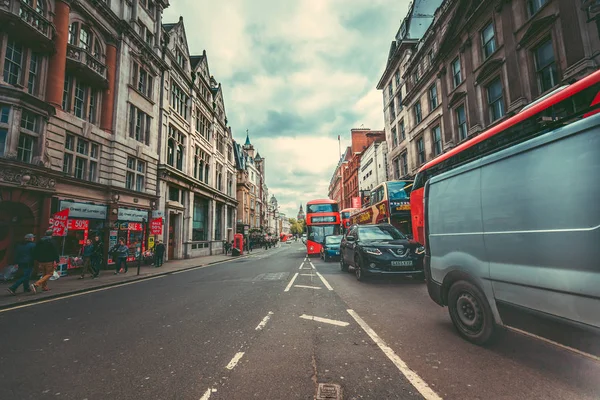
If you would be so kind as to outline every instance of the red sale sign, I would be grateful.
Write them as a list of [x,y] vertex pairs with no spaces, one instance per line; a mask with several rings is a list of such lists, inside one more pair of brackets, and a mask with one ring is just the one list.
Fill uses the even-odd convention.
[[151,221],[151,234],[156,235],[161,235],[162,233],[163,223],[162,218],[156,218]]
[[53,218],[54,222],[52,228],[53,232],[52,236],[65,236],[67,232],[68,220],[69,212],[70,210],[68,208],[66,209],[54,214]]
[[89,228],[89,220],[77,220],[69,219],[68,222],[68,229],[71,230],[88,230]]

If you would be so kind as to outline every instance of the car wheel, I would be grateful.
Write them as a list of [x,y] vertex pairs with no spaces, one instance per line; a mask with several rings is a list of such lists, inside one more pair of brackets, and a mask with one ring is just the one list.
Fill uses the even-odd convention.
[[360,256],[357,256],[355,263],[354,269],[356,278],[359,281],[365,281],[366,277],[362,267],[362,260]]
[[451,319],[455,327],[461,336],[471,342],[480,345],[484,344],[492,339],[496,330],[493,315],[487,299],[480,289],[474,285],[466,281],[458,281],[451,285],[448,294],[448,308]]
[[340,267],[341,271],[346,272],[348,272],[348,266],[344,261],[343,256],[340,256]]

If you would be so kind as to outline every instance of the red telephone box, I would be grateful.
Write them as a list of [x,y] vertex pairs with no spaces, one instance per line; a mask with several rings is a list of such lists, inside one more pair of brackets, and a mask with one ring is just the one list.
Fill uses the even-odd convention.
[[242,256],[244,247],[243,246],[244,243],[243,242],[244,238],[242,234],[235,234],[234,237],[234,247],[238,249],[240,252],[240,256],[241,254]]

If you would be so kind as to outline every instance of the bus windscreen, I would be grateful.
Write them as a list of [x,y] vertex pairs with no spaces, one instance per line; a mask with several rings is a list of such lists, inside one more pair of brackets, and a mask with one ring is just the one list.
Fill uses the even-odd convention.
[[306,212],[309,213],[321,213],[334,212],[338,212],[339,210],[338,205],[336,204],[309,204],[308,203]]
[[387,183],[388,192],[389,200],[393,201],[396,200],[408,200],[410,197],[410,193],[412,189],[412,181],[392,181]]

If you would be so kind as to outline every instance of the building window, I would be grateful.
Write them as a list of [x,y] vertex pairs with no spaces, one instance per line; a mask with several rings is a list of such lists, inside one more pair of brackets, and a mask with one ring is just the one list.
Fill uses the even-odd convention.
[[496,45],[494,27],[493,22],[490,22],[481,32],[482,43],[482,47],[484,59],[486,59],[493,54],[496,49]]
[[130,105],[129,137],[147,145],[149,145],[151,125],[152,125],[152,118],[148,115],[133,105],[131,103]]
[[222,240],[222,230],[223,208],[223,204],[217,203],[215,209],[215,229],[214,240]]
[[27,134],[21,133],[19,139],[17,150],[17,159],[22,162],[31,163],[33,158],[34,149],[36,138]]
[[167,154],[167,163],[171,166],[180,170],[183,171],[184,145],[185,147],[185,137],[182,132],[179,131],[172,126],[169,126],[169,134]]
[[464,105],[460,105],[456,110],[456,118],[458,130],[459,137],[459,141],[461,141],[467,138],[467,122],[466,117],[465,106]]
[[429,88],[428,92],[429,96],[429,100],[430,112],[434,110],[438,105],[437,85],[435,83]]
[[398,69],[395,73],[395,77],[396,87],[397,89],[400,88],[400,72]]
[[154,17],[155,5],[154,0],[140,0],[140,4],[148,11],[148,14],[152,17]]
[[222,134],[218,133],[217,136],[216,148],[219,153],[224,154],[224,139]]
[[427,61],[429,66],[432,66],[433,64],[433,50],[430,50],[427,54]]
[[100,40],[94,35],[89,27],[79,22],[72,22],[69,27],[68,37],[68,41],[70,45],[76,46],[86,51],[99,61],[100,61],[103,55]]
[[139,20],[138,19],[138,24],[140,28],[140,35],[142,38],[148,45],[153,46],[154,44],[154,36],[153,32],[149,29]]
[[186,62],[184,53],[177,47],[175,52],[176,54],[176,61],[179,66],[183,69],[185,69],[185,66]]
[[37,115],[27,110],[23,110],[21,116],[21,128],[37,133],[41,132],[40,131],[40,117]]
[[536,69],[538,84],[541,93],[548,91],[558,84],[557,70],[557,66],[555,62],[554,52],[552,42],[549,38],[534,50]]
[[396,127],[392,127],[391,132],[393,147],[394,149],[398,144],[397,131]]
[[187,102],[188,104],[189,97],[185,93],[177,84],[173,82],[171,86],[171,107],[181,116],[185,119],[187,119],[188,107]]
[[415,125],[419,124],[422,120],[422,115],[421,104],[419,100],[414,106]]
[[23,48],[20,44],[13,40],[9,40],[7,44],[4,62],[4,73],[3,75],[4,81],[12,85],[16,85],[20,84],[21,80],[21,73],[23,65]]
[[232,196],[233,196],[233,175],[229,172],[227,172],[227,195]]
[[394,99],[392,98],[391,102],[389,106],[390,122],[391,123],[394,121],[396,116],[395,109]]
[[393,159],[394,175],[395,179],[399,179],[401,175],[400,172],[400,159],[398,158]]
[[62,169],[65,174],[72,176],[78,179],[94,182],[97,180],[98,170],[98,165],[100,154],[100,145],[75,136],[71,134],[67,134],[65,141],[65,149],[63,159],[63,165]]
[[200,133],[202,137],[208,141],[210,141],[210,124],[207,118],[201,113],[200,108],[196,108],[196,131]]
[[153,92],[153,85],[154,79],[152,75],[148,70],[144,68],[137,62],[133,60],[133,71],[131,85],[138,90],[142,94],[152,100]]
[[528,13],[530,17],[534,15],[538,10],[546,4],[547,0],[527,0],[527,7]]
[[408,167],[407,152],[405,151],[400,155],[401,165],[401,176],[406,176],[408,173]]
[[417,141],[417,149],[418,159],[419,165],[420,165],[424,164],[426,159],[425,156],[424,138],[420,137]]
[[138,191],[140,192],[145,190],[145,183],[146,163],[133,157],[128,157],[127,161],[126,182],[126,188],[132,190]]
[[223,167],[222,165],[217,163],[216,166],[216,176],[217,190],[222,191],[223,191],[222,180],[223,182]]
[[459,57],[458,57],[452,62],[452,66],[453,82],[454,88],[458,87],[462,82],[461,66]]
[[400,129],[401,141],[402,141],[406,138],[405,125],[403,120],[399,123]]
[[168,196],[169,200],[169,201],[180,202],[180,191],[178,188],[171,186],[169,186]]
[[8,131],[10,115],[11,108],[7,105],[0,104],[0,156],[4,156],[6,151],[6,142],[8,135]]
[[29,67],[28,86],[28,93],[33,94],[37,94],[37,85],[39,74],[40,56],[36,53],[32,53],[30,57]]
[[390,83],[388,86],[388,94],[390,98],[393,96],[393,86],[391,82]]
[[504,116],[503,92],[502,85],[500,78],[496,78],[496,79],[486,87],[489,111],[490,115],[490,122],[494,122]]
[[441,129],[439,125],[436,125],[432,130],[432,138],[434,155],[437,156],[441,154],[442,152],[442,146]]
[[99,101],[99,92],[82,81],[77,78],[69,76],[65,76],[62,107],[64,111],[72,113],[77,117],[88,121],[94,124],[99,121],[98,110],[97,105]]
[[192,241],[204,241],[208,240],[208,212],[209,204],[207,199],[203,198],[198,195],[194,196],[193,218]]

